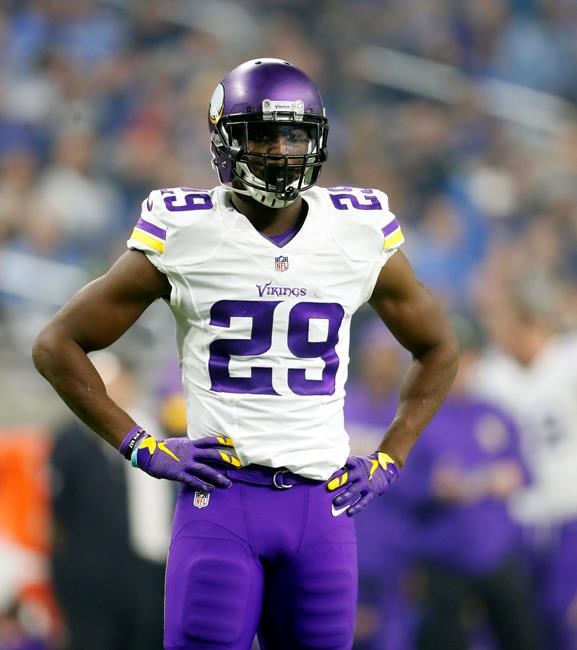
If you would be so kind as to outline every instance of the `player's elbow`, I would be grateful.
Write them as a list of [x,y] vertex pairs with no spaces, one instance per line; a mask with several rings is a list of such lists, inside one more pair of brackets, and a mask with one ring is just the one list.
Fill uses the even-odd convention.
[[460,347],[456,336],[452,328],[448,325],[439,335],[435,343],[415,356],[423,361],[428,360],[446,377],[448,383],[452,384],[457,372],[460,358]]
[[35,367],[42,376],[47,377],[50,373],[51,368],[53,367],[58,356],[59,338],[52,325],[48,324],[38,335],[34,342],[32,350],[32,359]]

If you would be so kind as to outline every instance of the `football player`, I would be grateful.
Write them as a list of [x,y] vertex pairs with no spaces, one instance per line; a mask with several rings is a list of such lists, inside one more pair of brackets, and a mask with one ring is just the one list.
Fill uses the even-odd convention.
[[[306,74],[286,61],[257,58],[234,68],[215,89],[208,108],[211,150],[220,185],[209,190],[186,187],[154,190],[146,199],[125,253],[105,275],[85,287],[54,317],[39,336],[34,347],[34,363],[72,410],[138,468],[152,475],[183,482],[174,520],[166,577],[165,648],[172,650],[208,648],[249,650],[257,629],[262,649],[349,649],[352,644],[356,595],[355,515],[395,480],[419,434],[441,404],[451,384],[457,364],[457,343],[439,304],[413,274],[407,259],[399,250],[404,237],[382,190],[315,186],[326,157],[328,125],[320,93]],[[154,300],[165,300],[174,314],[188,415],[188,439],[157,440],[110,400],[86,353],[109,346],[127,330]],[[351,456],[343,418],[344,386],[347,374],[350,319],[357,309],[368,301],[398,341],[411,352],[414,358],[403,385],[399,407],[378,448],[369,456]]]
[[559,316],[562,312],[555,292],[534,292],[532,285],[522,285],[484,305],[483,318],[493,347],[484,356],[473,381],[474,389],[486,400],[494,403],[514,418],[520,430],[522,452],[532,480],[511,502],[511,513],[521,528],[540,609],[548,647],[558,650],[574,650],[577,646],[577,404],[575,397],[577,386],[577,337],[574,332],[564,332]]

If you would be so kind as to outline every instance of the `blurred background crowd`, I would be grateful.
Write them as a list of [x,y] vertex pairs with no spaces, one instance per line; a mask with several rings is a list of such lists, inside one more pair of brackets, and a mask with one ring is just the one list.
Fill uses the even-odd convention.
[[[423,438],[390,496],[359,519],[361,577],[358,648],[382,650],[502,648],[568,650],[577,648],[577,406],[577,108],[577,0],[98,0],[2,0],[0,14],[0,649],[128,650],[130,642],[119,632],[130,621],[129,594],[141,593],[140,612],[157,612],[166,528],[151,529],[134,493],[138,489],[113,456],[88,434],[84,451],[84,433],[32,368],[29,349],[39,328],[73,292],[105,270],[122,251],[145,198],[154,187],[212,187],[206,112],[213,89],[227,71],[247,59],[264,56],[286,59],[305,70],[320,85],[330,122],[329,157],[320,180],[326,186],[378,187],[386,192],[407,239],[405,251],[419,276],[439,295],[453,319],[463,346],[462,372],[449,401]],[[173,329],[167,309],[154,307],[100,364],[112,383],[125,374],[121,399],[168,436],[184,430],[174,360]],[[353,333],[353,355],[347,413],[354,448],[370,453],[394,407],[405,357],[363,310]],[[81,578],[88,594],[84,610],[74,579],[92,556],[93,569]],[[112,578],[122,572],[110,558],[131,553],[122,584]],[[151,498],[164,513],[173,501],[158,489]],[[134,648],[160,648],[153,631]],[[82,460],[103,455],[92,471]],[[93,471],[91,490],[77,487]],[[103,576],[102,585],[87,586],[94,574]],[[84,631],[95,643],[73,640]],[[66,559],[82,546],[88,555]],[[94,599],[111,610],[95,610]]]

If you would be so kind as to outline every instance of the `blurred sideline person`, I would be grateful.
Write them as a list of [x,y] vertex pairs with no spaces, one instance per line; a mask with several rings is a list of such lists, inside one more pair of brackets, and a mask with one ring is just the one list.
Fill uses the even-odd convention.
[[[133,472],[117,453],[74,418],[57,432],[51,457],[53,526],[52,573],[56,595],[68,630],[69,650],[157,650],[162,647],[162,619],[164,574],[174,500],[170,483],[156,481],[142,472]],[[104,350],[91,356],[111,398],[143,421],[151,420],[138,406],[140,391],[134,371],[117,355]],[[159,408],[167,413],[168,402],[163,400]],[[179,430],[181,436],[186,428],[183,422]],[[163,430],[162,420],[154,426]]]
[[[85,287],[57,314],[38,337],[33,352],[35,364],[73,411],[135,466],[152,475],[184,482],[178,501],[167,568],[164,645],[167,650],[210,648],[249,649],[257,631],[263,649],[326,648],[348,650],[352,643],[357,589],[356,544],[353,517],[396,479],[416,439],[443,401],[456,371],[457,347],[453,331],[438,302],[415,277],[400,247],[405,238],[383,192],[373,189],[315,187],[326,153],[328,125],[319,91],[306,74],[289,63],[275,59],[254,59],[235,68],[217,86],[208,105],[211,150],[221,186],[209,190],[181,187],[153,191],[146,199],[126,252],[107,274]],[[86,353],[108,346],[129,329],[152,302],[165,299],[174,314],[188,413],[188,439],[157,440],[110,398]],[[402,387],[398,409],[376,450],[365,456],[351,456],[343,418],[343,402],[347,368],[350,318],[367,301],[392,333],[414,356]]]
[[[414,531],[404,505],[397,498],[396,484],[391,488],[385,499],[378,499],[371,508],[372,516],[360,515],[356,519],[359,571],[359,590],[354,650],[410,650],[414,614],[409,592],[413,553]],[[368,318],[361,326],[354,352],[354,366],[347,384],[344,411],[346,428],[350,436],[351,451],[356,454],[367,454],[378,445],[382,432],[383,424],[392,421],[397,407],[401,382],[409,362],[408,354],[376,318]]]
[[417,552],[422,570],[422,598],[419,624],[415,642],[416,650],[466,650],[475,642],[482,627],[467,619],[467,613],[481,612],[498,650],[541,650],[535,618],[536,611],[526,566],[520,559],[520,532],[508,513],[507,501],[528,479],[520,453],[518,432],[511,418],[499,409],[473,395],[467,386],[479,356],[473,328],[465,323],[461,336],[462,350],[458,372],[450,394],[433,421],[424,432],[406,467],[405,483],[398,486],[415,522],[414,532],[418,547]]
[[524,540],[532,563],[533,580],[545,626],[546,647],[558,650],[574,650],[577,646],[577,345],[577,335],[573,332],[561,333],[557,319],[560,312],[553,293],[535,295],[530,287],[522,286],[483,309],[485,323],[494,348],[484,356],[471,383],[480,395],[507,410],[516,420],[520,430],[523,456],[533,479],[512,501],[512,515],[523,526]]

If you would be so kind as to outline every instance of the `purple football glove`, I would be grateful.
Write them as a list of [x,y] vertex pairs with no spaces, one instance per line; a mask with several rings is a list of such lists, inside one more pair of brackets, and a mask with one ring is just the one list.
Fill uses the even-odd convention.
[[141,469],[153,477],[179,481],[205,492],[213,492],[215,487],[226,488],[231,486],[231,481],[213,466],[230,467],[240,467],[241,463],[235,453],[232,440],[224,436],[208,437],[196,440],[182,437],[157,440],[141,429],[134,434],[129,433],[119,448],[122,454],[131,460],[132,465]]
[[385,492],[398,476],[399,472],[394,460],[387,454],[383,452],[376,452],[368,456],[353,456],[349,457],[344,467],[336,471],[326,483],[328,491],[333,492],[342,489],[332,501],[332,513],[334,517],[346,512],[350,517],[364,509],[373,498]]

